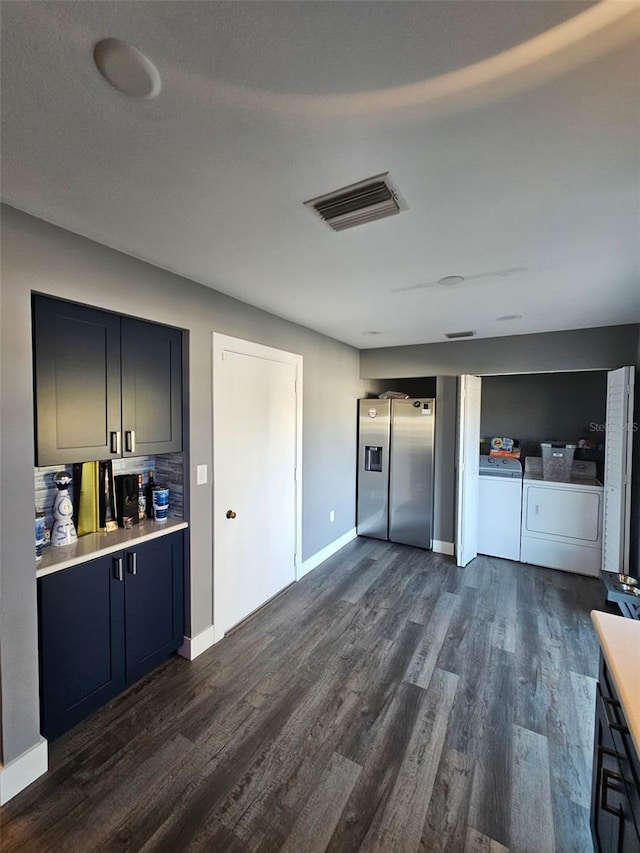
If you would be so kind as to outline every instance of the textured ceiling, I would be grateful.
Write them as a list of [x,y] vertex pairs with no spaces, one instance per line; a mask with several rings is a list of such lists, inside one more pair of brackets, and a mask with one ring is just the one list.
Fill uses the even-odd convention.
[[[640,322],[640,5],[619,0],[600,4],[527,0],[418,2],[51,2],[26,1],[2,3],[2,196],[10,205],[361,348],[444,340],[445,332],[473,329],[480,337]],[[302,205],[306,199],[388,170],[410,209],[391,218],[335,234]],[[155,62],[164,83],[160,96],[147,102],[130,99],[108,86],[91,62],[94,43],[109,35],[129,41]],[[391,292],[451,275],[469,276],[511,268],[526,268],[512,275],[477,278],[451,289],[438,286]]]

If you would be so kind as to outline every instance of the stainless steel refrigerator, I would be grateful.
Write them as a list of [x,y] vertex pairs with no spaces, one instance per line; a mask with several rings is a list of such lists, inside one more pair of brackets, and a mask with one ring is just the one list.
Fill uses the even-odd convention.
[[432,547],[435,400],[431,398],[416,399],[359,399],[358,467],[357,490],[357,534],[428,549]]

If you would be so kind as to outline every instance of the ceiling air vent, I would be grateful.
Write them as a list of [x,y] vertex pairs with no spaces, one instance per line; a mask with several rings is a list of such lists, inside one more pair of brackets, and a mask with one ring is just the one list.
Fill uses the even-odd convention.
[[304,204],[315,211],[333,230],[338,231],[364,224],[396,214],[402,210],[406,210],[407,206],[391,182],[387,172],[304,202]]
[[445,333],[445,337],[449,339],[454,339],[474,337],[475,333],[474,331],[462,331],[460,332]]

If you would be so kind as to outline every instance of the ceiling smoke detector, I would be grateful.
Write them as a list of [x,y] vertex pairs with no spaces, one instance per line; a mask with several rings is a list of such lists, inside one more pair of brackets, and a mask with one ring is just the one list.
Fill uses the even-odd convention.
[[421,289],[455,288],[462,285],[465,289],[469,283],[484,279],[505,278],[520,274],[526,271],[527,267],[517,267],[483,272],[465,276],[459,275],[448,275],[435,280],[407,286],[392,288],[390,292],[399,294],[423,290]]
[[461,331],[457,332],[445,333],[445,337],[449,339],[469,338],[475,336],[475,331]]
[[388,173],[384,173],[304,202],[305,206],[311,209],[336,232],[394,215],[407,208],[406,204],[392,183]]
[[454,286],[461,283],[465,280],[464,276],[456,275],[448,275],[438,280],[436,284],[443,286]]
[[122,93],[130,97],[142,99],[151,99],[157,96],[161,89],[161,79],[158,71],[151,61],[140,51],[132,45],[115,38],[107,38],[98,42],[94,48],[94,61],[99,72],[110,85]]

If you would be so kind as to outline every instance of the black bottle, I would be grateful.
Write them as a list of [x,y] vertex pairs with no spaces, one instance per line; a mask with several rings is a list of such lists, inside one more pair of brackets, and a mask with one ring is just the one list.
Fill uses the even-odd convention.
[[153,472],[148,472],[148,481],[145,487],[145,491],[146,505],[145,509],[147,518],[152,519],[154,518],[153,500],[153,489],[155,485],[153,476]]

